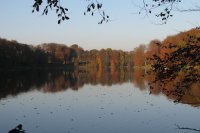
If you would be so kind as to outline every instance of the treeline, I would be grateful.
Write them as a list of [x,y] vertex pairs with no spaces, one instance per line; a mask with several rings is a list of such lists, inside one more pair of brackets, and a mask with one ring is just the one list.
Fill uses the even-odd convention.
[[119,69],[125,67],[132,67],[134,64],[134,51],[128,52],[120,50],[104,49],[98,50],[94,49],[89,51],[82,48],[75,44],[69,47],[63,44],[49,43],[38,45],[36,46],[18,43],[17,41],[11,41],[4,39],[0,39],[0,66],[1,68],[28,67],[37,67],[56,66],[71,65],[75,66],[79,66],[101,68],[105,68],[109,69],[110,68],[115,69]]
[[[193,64],[199,67],[199,52],[200,30],[196,29],[191,30],[186,32],[183,32],[177,35],[168,37],[163,41],[155,40],[151,41],[148,45],[141,45],[130,51],[114,50],[110,48],[98,50],[94,49],[89,51],[84,49],[77,45],[67,46],[63,44],[59,44],[53,43],[43,44],[35,46],[24,44],[19,43],[16,41],[9,41],[5,39],[0,39],[0,67],[14,67],[18,66],[39,67],[54,65],[52,66],[65,65],[71,65],[76,66],[91,67],[95,68],[102,69],[106,68],[112,71],[118,70],[124,67],[134,68],[139,67],[156,69],[159,70],[168,68],[167,64],[173,64],[176,66],[187,66],[193,58]],[[158,64],[162,60],[166,60],[167,58],[174,61],[163,64]],[[177,51],[177,53],[173,52]],[[184,54],[184,56],[180,55]]]
[[11,41],[4,39],[0,39],[0,67],[3,68],[8,68],[13,67],[11,68],[18,67],[43,67],[51,65],[55,65],[72,64],[77,60],[77,54],[81,49],[80,47],[79,49],[77,45],[73,45],[70,47],[65,46],[67,45],[55,44],[56,43],[43,44],[35,46],[24,44],[19,43],[16,41]]
[[8,67],[25,66],[32,66],[39,65],[41,66],[46,65],[47,58],[46,54],[42,50],[29,45],[23,44],[21,44],[16,41],[9,41],[5,39],[0,39],[0,67]]

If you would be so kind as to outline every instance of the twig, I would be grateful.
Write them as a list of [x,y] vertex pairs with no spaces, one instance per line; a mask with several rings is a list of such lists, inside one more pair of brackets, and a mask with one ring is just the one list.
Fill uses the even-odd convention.
[[185,127],[180,127],[180,126],[176,124],[174,125],[178,128],[176,129],[183,130],[189,130],[193,131],[200,132],[200,129],[191,128]]

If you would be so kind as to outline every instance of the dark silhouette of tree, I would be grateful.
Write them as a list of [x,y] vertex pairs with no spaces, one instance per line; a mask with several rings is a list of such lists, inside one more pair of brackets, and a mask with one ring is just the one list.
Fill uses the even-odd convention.
[[27,67],[38,66],[42,66],[47,64],[47,58],[46,54],[42,50],[35,47],[29,46],[31,45],[21,44],[15,41],[9,41],[5,39],[0,39],[0,58],[1,64],[0,62],[0,67],[6,67],[4,68],[11,67],[16,67],[20,66]]
[[53,65],[59,65],[74,64],[77,60],[77,52],[81,52],[81,48],[74,49],[76,48],[74,47],[71,48],[64,45],[52,43],[48,44],[44,44],[36,46],[33,46],[25,44],[18,43],[17,41],[9,41],[5,39],[0,39],[0,68],[8,68],[27,67],[43,67]]

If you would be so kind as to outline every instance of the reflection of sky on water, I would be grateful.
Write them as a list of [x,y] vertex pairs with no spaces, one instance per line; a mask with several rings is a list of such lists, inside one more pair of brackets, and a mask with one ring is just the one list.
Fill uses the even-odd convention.
[[158,132],[167,133],[188,132],[181,130],[177,130],[175,124],[180,124],[178,125],[194,128],[199,128],[199,119],[198,117],[200,112],[199,108],[195,108],[189,105],[180,104],[176,104],[161,95],[157,96],[149,95],[149,92],[145,90],[141,91],[133,86],[131,83],[126,83],[121,85],[105,86],[98,85],[96,86],[86,85],[78,91],[68,90],[62,92],[52,93],[44,93],[37,91],[26,92],[14,97],[9,97],[0,101],[0,116],[1,120],[0,125],[0,132],[5,133],[19,124],[23,124],[24,129],[29,133],[43,133],[47,132],[52,133],[56,132],[61,133],[71,132],[78,133],[108,133],[112,132],[117,133],[131,133],[135,132],[137,133]]

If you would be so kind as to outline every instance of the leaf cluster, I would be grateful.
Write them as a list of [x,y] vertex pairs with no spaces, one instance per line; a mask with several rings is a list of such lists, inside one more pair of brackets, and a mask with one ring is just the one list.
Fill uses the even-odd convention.
[[[61,7],[60,0],[47,0],[47,3],[44,9],[43,10],[42,15],[47,15],[49,11],[49,10],[53,10],[54,9],[58,17],[58,24],[59,24],[63,21],[68,20],[70,19],[68,15],[69,10],[67,9],[69,8],[64,8],[62,5]],[[39,12],[40,10],[40,8],[43,2],[43,0],[35,0],[34,5],[33,3],[33,8],[32,13],[36,12],[34,11]]]
[[96,12],[100,15],[102,19],[98,22],[98,24],[102,24],[104,22],[108,23],[106,22],[108,22],[110,17],[108,17],[110,16],[106,14],[104,10],[102,10],[103,4],[97,1],[97,0],[96,1],[90,0],[86,0],[90,2],[87,7],[87,9],[84,13],[85,16],[88,12],[89,14],[90,12],[91,16],[94,16],[95,12]]
[[155,15],[155,17],[159,18],[161,20],[161,24],[166,24],[169,18],[173,17],[173,12],[174,6],[183,1],[179,0],[152,0],[152,2],[150,3],[148,3],[144,0],[143,1],[143,6],[139,12],[140,15],[143,12],[145,12],[146,16],[153,15],[151,14]]
[[[32,13],[36,12],[40,12],[42,4],[44,3],[44,1],[46,2],[45,6],[42,12],[42,15],[48,15],[49,11],[50,10],[54,10],[57,15],[58,19],[58,23],[59,25],[62,21],[66,21],[70,19],[69,14],[69,9],[64,7],[60,4],[60,0],[35,0],[34,1]],[[101,17],[101,19],[98,24],[102,24],[103,22],[107,22],[109,21],[109,17],[102,8],[103,4],[99,2],[96,0],[95,1],[91,0],[85,0],[89,2],[89,3],[87,7],[85,13],[84,11],[84,15],[86,15],[86,13],[90,13],[93,16],[95,13],[96,11]]]

